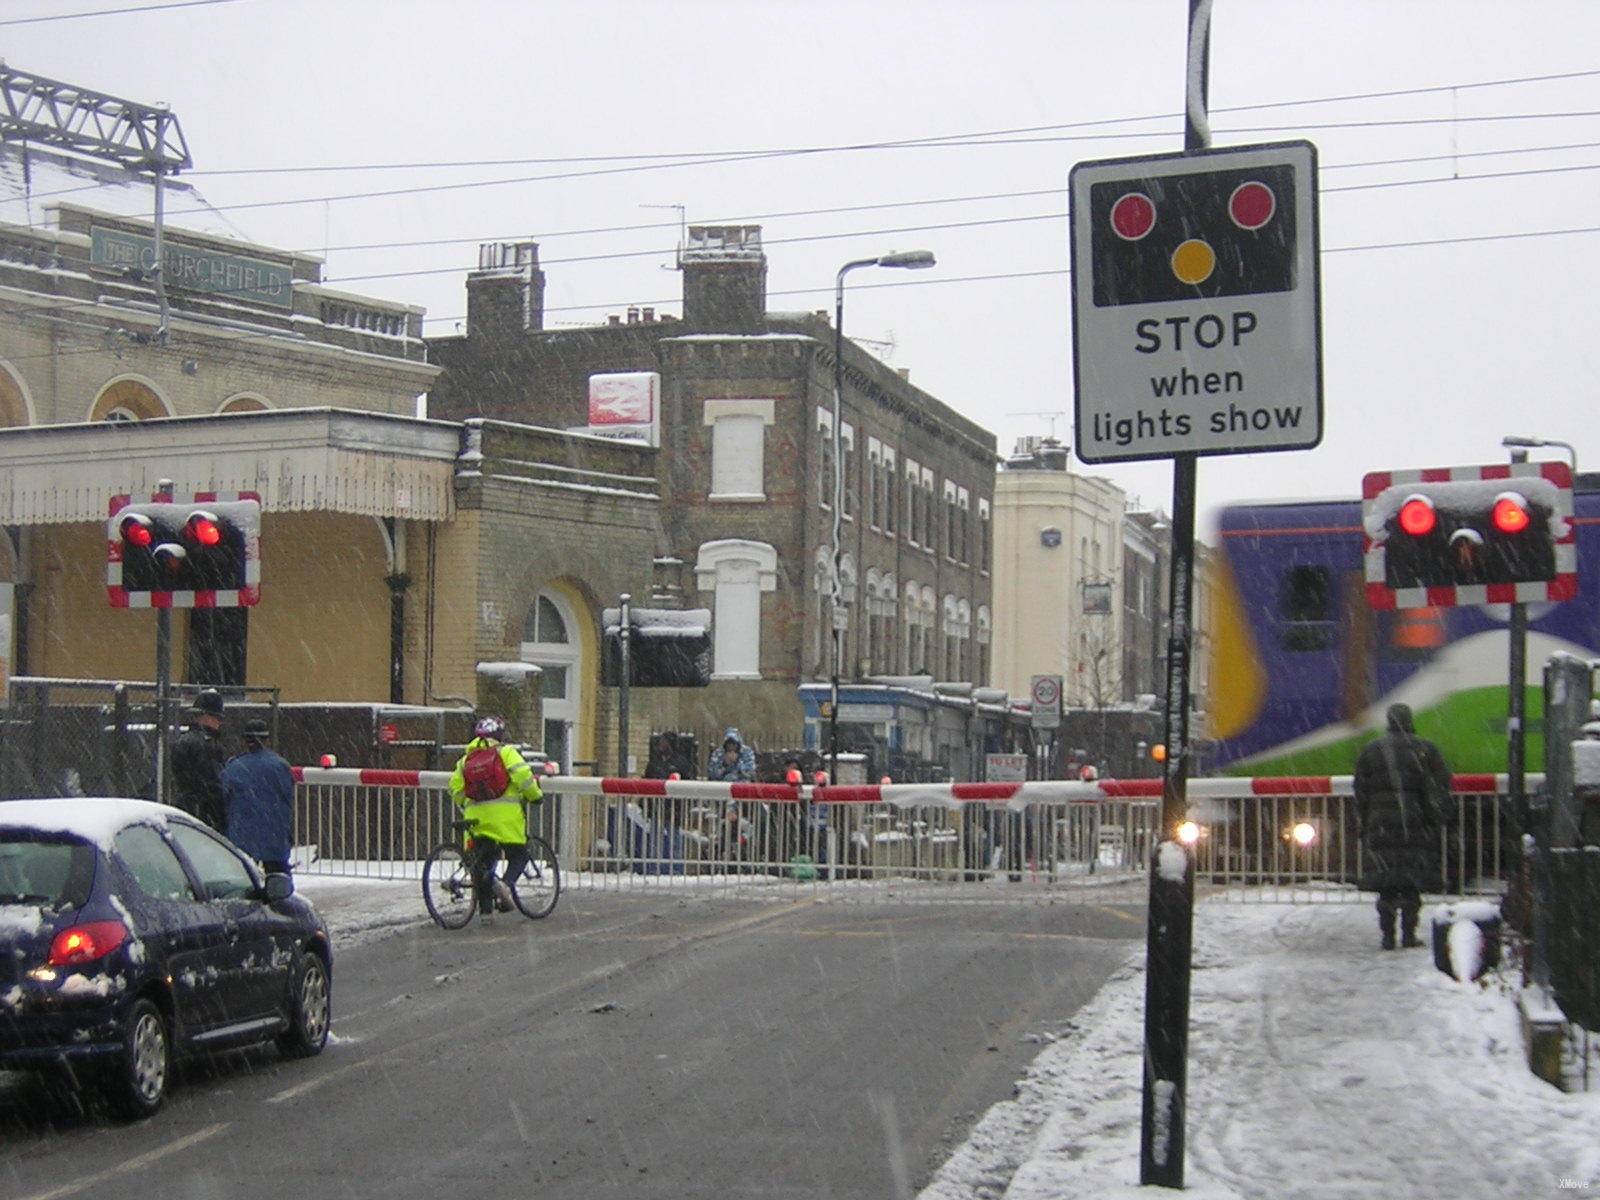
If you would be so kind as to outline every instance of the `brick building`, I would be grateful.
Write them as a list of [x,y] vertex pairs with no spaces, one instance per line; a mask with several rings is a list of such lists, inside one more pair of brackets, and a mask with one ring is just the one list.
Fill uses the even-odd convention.
[[[660,526],[652,591],[684,606],[714,610],[714,685],[675,696],[677,722],[696,730],[734,722],[782,737],[799,737],[802,716],[795,686],[830,673],[828,586],[832,519],[833,330],[825,314],[769,313],[759,226],[691,227],[682,257],[683,317],[639,309],[590,328],[544,329],[544,278],[533,243],[485,247],[469,283],[466,334],[429,340],[430,360],[444,369],[429,396],[429,415],[454,420],[484,417],[563,429],[590,428],[594,378],[630,374],[658,380]],[[843,670],[847,677],[926,673],[942,679],[988,682],[994,438],[852,343],[845,343],[843,368],[844,582],[850,613]]]

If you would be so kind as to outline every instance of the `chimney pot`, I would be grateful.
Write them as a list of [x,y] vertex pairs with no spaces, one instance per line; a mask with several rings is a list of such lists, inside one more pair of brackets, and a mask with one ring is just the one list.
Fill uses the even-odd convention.
[[631,306],[626,309],[627,324],[634,324],[639,323],[640,317],[640,310],[636,307]]
[[644,307],[642,310],[642,320],[646,323],[651,323],[655,321],[655,309],[652,307]]
[[617,314],[609,314],[608,319],[608,324],[612,326],[620,326],[622,322],[621,316]]

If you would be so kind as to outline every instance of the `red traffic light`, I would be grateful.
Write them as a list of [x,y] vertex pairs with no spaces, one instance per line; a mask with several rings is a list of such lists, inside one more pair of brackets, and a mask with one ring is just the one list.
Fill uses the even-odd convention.
[[152,544],[154,536],[150,519],[142,514],[134,513],[124,517],[119,525],[121,536],[124,541],[131,545],[142,548],[148,548]]
[[1127,241],[1137,241],[1146,236],[1154,226],[1156,214],[1155,207],[1149,197],[1141,193],[1131,192],[1119,198],[1112,207],[1110,217],[1112,228],[1118,236]]
[[1433,531],[1437,524],[1437,514],[1431,501],[1426,496],[1412,495],[1401,505],[1398,518],[1401,529],[1406,533],[1414,537],[1422,537]]
[[220,544],[222,537],[222,530],[218,519],[214,514],[201,510],[190,515],[185,526],[185,536],[191,541],[201,546],[210,547]]
[[1497,496],[1492,509],[1492,521],[1496,529],[1505,534],[1519,534],[1528,528],[1531,520],[1525,498],[1516,492],[1505,492]]
[[1266,225],[1273,217],[1276,207],[1275,195],[1269,187],[1258,181],[1250,181],[1240,185],[1233,192],[1229,201],[1229,215],[1235,224],[1245,230],[1257,230]]

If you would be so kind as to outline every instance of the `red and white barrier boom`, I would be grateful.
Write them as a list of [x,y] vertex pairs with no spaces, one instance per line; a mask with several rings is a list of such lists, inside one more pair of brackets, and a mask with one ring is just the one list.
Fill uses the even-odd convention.
[[[540,786],[545,793],[622,798],[674,798],[706,801],[828,804],[886,804],[901,808],[934,806],[959,809],[973,803],[1019,811],[1035,805],[1088,804],[1130,799],[1158,800],[1163,792],[1161,779],[980,783],[923,783],[808,787],[789,784],[562,776],[540,776]],[[1187,781],[1190,800],[1304,795],[1349,797],[1354,794],[1352,775],[1203,778]],[[308,785],[384,787],[447,790],[451,772],[375,769],[296,767],[292,770],[297,781]],[[1509,790],[1507,774],[1460,774],[1452,777],[1453,794],[1503,794]],[[1543,775],[1529,775],[1526,784],[1531,789],[1543,785]]]

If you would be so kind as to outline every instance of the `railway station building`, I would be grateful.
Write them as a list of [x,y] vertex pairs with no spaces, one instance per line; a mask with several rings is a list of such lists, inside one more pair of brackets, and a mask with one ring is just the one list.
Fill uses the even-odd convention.
[[[605,750],[598,680],[598,608],[621,591],[647,593],[662,536],[656,448],[495,420],[441,421],[418,418],[420,399],[440,378],[421,338],[421,309],[327,288],[316,257],[241,240],[190,188],[167,181],[168,316],[140,263],[152,261],[151,189],[119,169],[32,147],[5,147],[0,173],[0,526],[0,650],[8,676],[147,681],[154,677],[155,614],[111,607],[107,596],[107,518],[113,496],[147,499],[168,479],[176,496],[254,491],[262,499],[261,602],[253,608],[173,610],[173,682],[277,688],[283,702],[471,706],[477,695],[477,664],[528,661],[541,665],[545,746],[567,761],[597,760]],[[32,196],[75,187],[72,201]]]

